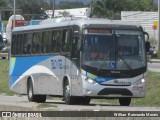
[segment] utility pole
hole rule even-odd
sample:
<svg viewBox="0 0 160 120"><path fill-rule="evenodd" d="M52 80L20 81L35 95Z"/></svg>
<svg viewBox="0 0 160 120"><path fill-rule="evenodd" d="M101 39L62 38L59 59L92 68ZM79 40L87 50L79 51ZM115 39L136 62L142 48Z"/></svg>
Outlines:
<svg viewBox="0 0 160 120"><path fill-rule="evenodd" d="M13 24L13 29L15 26L16 14L15 16L16 12L16 0L14 0L14 11L13 9L14 13L14 17Z"/></svg>
<svg viewBox="0 0 160 120"><path fill-rule="evenodd" d="M157 40L158 44L158 51L160 51L160 0L158 0L158 42Z"/></svg>
<svg viewBox="0 0 160 120"><path fill-rule="evenodd" d="M55 0L53 0L53 6L52 10L53 14L52 12L52 18L54 18L55 5Z"/></svg>
<svg viewBox="0 0 160 120"><path fill-rule="evenodd" d="M90 18L92 18L93 12L93 2L94 1L90 0L90 10L91 8Z"/></svg>

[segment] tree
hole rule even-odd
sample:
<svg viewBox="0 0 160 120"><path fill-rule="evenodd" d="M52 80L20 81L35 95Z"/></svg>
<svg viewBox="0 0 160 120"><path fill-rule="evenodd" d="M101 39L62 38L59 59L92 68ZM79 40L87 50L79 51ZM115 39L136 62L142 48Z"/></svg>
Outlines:
<svg viewBox="0 0 160 120"><path fill-rule="evenodd" d="M49 6L48 3L47 3L43 0L24 0L26 1L22 0L16 0L16 8L17 9L15 10L20 9L21 11L21 15L24 16L25 20L38 19L43 19L47 18L47 15L45 13L45 8ZM14 7L13 4L13 0L6 0L7 4L8 2L8 7L12 8ZM20 14L16 11L16 13L17 15L17 13Z"/></svg>
<svg viewBox="0 0 160 120"><path fill-rule="evenodd" d="M62 11L64 12L59 12L60 15L64 17L69 17L70 15L70 13L66 11Z"/></svg>
<svg viewBox="0 0 160 120"><path fill-rule="evenodd" d="M99 0L98 2L97 0L93 9L93 15L97 17L102 17L107 18L105 17L112 19L119 18L120 12L122 9L123 11L123 5L125 2L124 0L118 1L120 0Z"/></svg>
<svg viewBox="0 0 160 120"><path fill-rule="evenodd" d="M112 19L120 19L120 15L121 11L153 11L157 10L157 7L154 5L153 0L97 0L94 6L93 7L93 15L96 17L100 17Z"/></svg>
<svg viewBox="0 0 160 120"><path fill-rule="evenodd" d="M0 0L0 7L6 7L6 5L5 0Z"/></svg>

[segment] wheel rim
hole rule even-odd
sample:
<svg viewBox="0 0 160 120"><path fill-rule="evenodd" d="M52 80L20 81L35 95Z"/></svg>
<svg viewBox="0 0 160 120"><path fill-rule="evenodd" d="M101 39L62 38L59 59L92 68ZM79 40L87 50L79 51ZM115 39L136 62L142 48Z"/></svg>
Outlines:
<svg viewBox="0 0 160 120"><path fill-rule="evenodd" d="M70 89L69 85L66 85L65 90L65 95L66 101L68 101L70 94Z"/></svg>
<svg viewBox="0 0 160 120"><path fill-rule="evenodd" d="M32 88L30 84L29 86L29 99L31 99L33 95Z"/></svg>

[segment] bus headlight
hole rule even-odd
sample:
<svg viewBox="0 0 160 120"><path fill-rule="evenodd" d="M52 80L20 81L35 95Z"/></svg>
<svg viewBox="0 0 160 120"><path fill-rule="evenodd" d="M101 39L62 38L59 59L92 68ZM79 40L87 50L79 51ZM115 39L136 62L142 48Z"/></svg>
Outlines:
<svg viewBox="0 0 160 120"><path fill-rule="evenodd" d="M93 85L97 83L95 81L91 79L87 76L82 75L82 79L83 79L89 83Z"/></svg>
<svg viewBox="0 0 160 120"><path fill-rule="evenodd" d="M141 85L145 82L145 79L143 78L139 80L134 83L134 85L138 85L136 86Z"/></svg>

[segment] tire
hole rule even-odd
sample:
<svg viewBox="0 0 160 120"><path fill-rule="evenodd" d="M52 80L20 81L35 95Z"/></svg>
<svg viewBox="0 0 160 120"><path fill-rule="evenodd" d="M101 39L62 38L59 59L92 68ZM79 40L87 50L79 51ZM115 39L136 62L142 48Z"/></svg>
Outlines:
<svg viewBox="0 0 160 120"><path fill-rule="evenodd" d="M129 106L131 102L131 98L119 98L119 102L121 106Z"/></svg>
<svg viewBox="0 0 160 120"><path fill-rule="evenodd" d="M46 95L34 95L33 87L33 83L32 83L31 79L29 79L27 85L27 94L29 102L33 102L44 103L46 100Z"/></svg>
<svg viewBox="0 0 160 120"><path fill-rule="evenodd" d="M64 84L64 89L63 87L64 91L64 100L66 104L70 105L75 104L76 99L74 97L70 95L70 86L68 80L66 80Z"/></svg>

